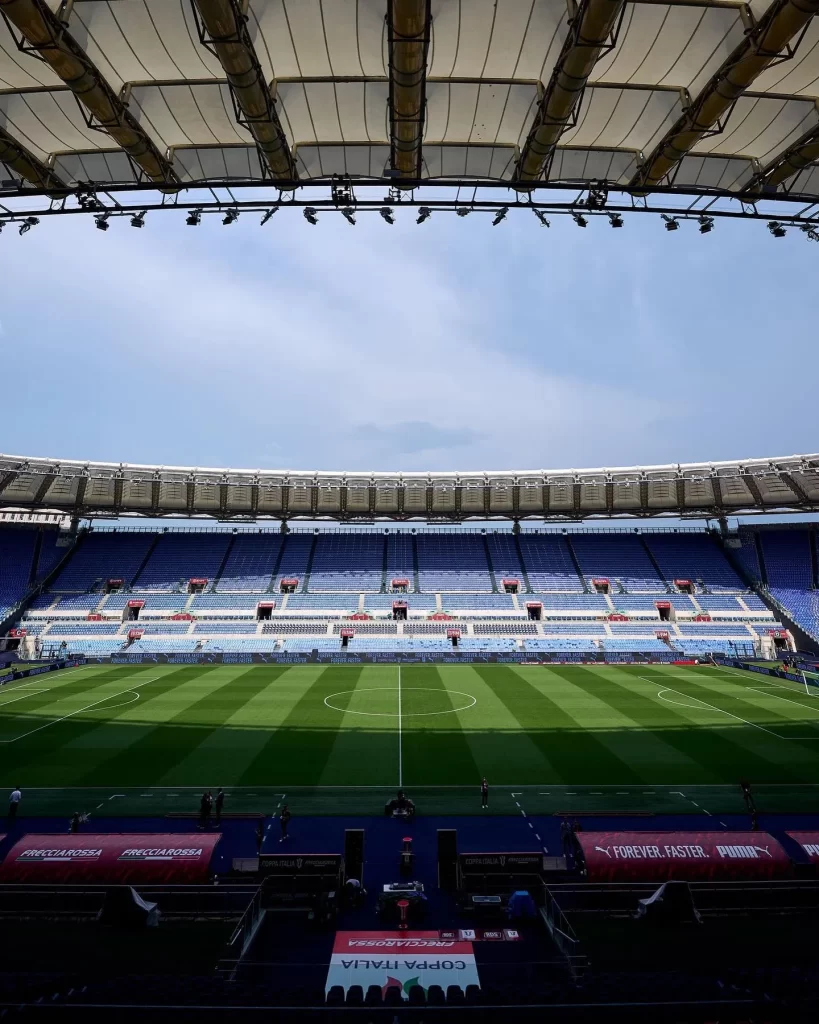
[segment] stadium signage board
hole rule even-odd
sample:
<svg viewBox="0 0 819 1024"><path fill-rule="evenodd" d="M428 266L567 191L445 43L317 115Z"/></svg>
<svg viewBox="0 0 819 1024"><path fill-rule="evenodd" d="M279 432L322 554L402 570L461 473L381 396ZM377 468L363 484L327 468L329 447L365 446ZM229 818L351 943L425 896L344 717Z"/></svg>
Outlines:
<svg viewBox="0 0 819 1024"><path fill-rule="evenodd" d="M206 883L208 879L212 857L221 839L221 835L194 833L144 834L79 834L75 835L29 834L15 844L0 865L0 883L85 884L114 884Z"/></svg>
<svg viewBox="0 0 819 1024"><path fill-rule="evenodd" d="M379 985L384 995L389 988L399 989L403 1000L408 1000L411 987L420 986L426 991L433 983L445 989L450 985L457 985L464 989L469 985L479 985L478 971L471 942L458 939L442 939L437 931L375 932L368 931L360 932L345 931L336 933L326 984L326 991L339 984L346 990L352 985L361 985L365 992L370 985Z"/></svg>
<svg viewBox="0 0 819 1024"><path fill-rule="evenodd" d="M543 854L535 852L509 852L500 853L459 854L459 867L463 873L475 873L479 874L496 873L513 874L517 872L537 872L544 869Z"/></svg>
<svg viewBox="0 0 819 1024"><path fill-rule="evenodd" d="M608 882L633 881L640 882L764 879L788 878L792 872L792 864L784 848L770 834L758 832L579 832L575 837L581 849L589 881Z"/></svg>
<svg viewBox="0 0 819 1024"><path fill-rule="evenodd" d="M81 658L57 661L31 669L17 670L0 677L0 686L24 678L36 676L53 671L68 668L79 667L86 663L85 659Z"/></svg>
<svg viewBox="0 0 819 1024"><path fill-rule="evenodd" d="M799 844L805 854L813 864L819 863L819 831L789 831L785 834Z"/></svg>
<svg viewBox="0 0 819 1024"><path fill-rule="evenodd" d="M163 664L175 665L192 664L322 664L432 664L436 663L455 664L601 664L609 658L622 663L659 664L695 664L694 659L680 660L672 653L652 653L651 657L632 655L627 652L609 652L607 656L597 653L560 652L535 656L531 653L502 653L496 654L465 652L419 654L397 653L344 653L340 652L331 654L242 652L218 653L214 652L170 653L119 653L108 656L86 656L85 661L90 664L113 664L118 665Z"/></svg>
<svg viewBox="0 0 819 1024"><path fill-rule="evenodd" d="M343 863L343 857L339 854L306 854L302 855L286 854L263 854L259 858L259 872L264 875L293 875L338 874L341 870Z"/></svg>

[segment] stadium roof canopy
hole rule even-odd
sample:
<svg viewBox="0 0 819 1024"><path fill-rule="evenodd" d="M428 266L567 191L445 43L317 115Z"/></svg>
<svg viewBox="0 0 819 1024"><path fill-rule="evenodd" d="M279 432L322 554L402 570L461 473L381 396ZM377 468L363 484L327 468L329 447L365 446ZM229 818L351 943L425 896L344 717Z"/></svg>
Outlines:
<svg viewBox="0 0 819 1024"><path fill-rule="evenodd" d="M773 459L608 469L454 473L363 473L192 468L67 461L0 455L0 511L60 511L73 516L201 516L226 520L326 518L344 521L402 520L441 521L532 519L566 521L595 518L679 516L716 517L740 514L819 511L819 458L819 454Z"/></svg>
<svg viewBox="0 0 819 1024"><path fill-rule="evenodd" d="M423 185L510 186L521 203L530 202L550 186L594 189L585 201L591 210L604 208L612 189L642 208L644 195L743 196L745 200L814 202L819 191L819 0L643 0L635 3L618 0L0 0L0 198L7 219L36 211L32 197L43 197L41 213L110 209L116 212L197 202L210 209L203 187L264 187L299 204L315 184L327 187L327 204L367 204L355 189L387 184L396 200L418 201L412 190ZM815 230L814 213L785 208ZM114 202L127 189L138 198ZM754 201L743 212L760 214Z"/></svg>

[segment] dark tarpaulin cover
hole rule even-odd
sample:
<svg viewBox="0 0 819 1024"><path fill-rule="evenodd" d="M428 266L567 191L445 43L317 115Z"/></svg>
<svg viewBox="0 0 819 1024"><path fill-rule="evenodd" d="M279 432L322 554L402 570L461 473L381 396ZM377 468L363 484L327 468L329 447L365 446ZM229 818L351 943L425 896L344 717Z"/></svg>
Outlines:
<svg viewBox="0 0 819 1024"><path fill-rule="evenodd" d="M83 884L186 884L207 882L212 856L221 836L214 834L144 834L91 834L57 835L30 834L18 841L7 854L0 867L0 883Z"/></svg>
<svg viewBox="0 0 819 1024"><path fill-rule="evenodd" d="M613 881L720 880L770 879L788 877L791 873L791 862L782 846L769 834L761 832L580 832L576 836L581 848L590 881Z"/></svg>

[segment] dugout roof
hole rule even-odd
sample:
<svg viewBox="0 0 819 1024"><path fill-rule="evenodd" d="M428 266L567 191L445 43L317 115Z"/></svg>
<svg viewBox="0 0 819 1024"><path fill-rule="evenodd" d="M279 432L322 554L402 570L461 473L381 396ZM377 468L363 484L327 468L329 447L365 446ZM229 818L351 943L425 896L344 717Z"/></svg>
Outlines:
<svg viewBox="0 0 819 1024"><path fill-rule="evenodd" d="M365 473L169 467L56 460L0 455L0 510L51 510L73 515L200 516L224 520L322 518L363 522L379 519L451 521L531 518L561 521L618 516L635 517L678 516L706 517L767 512L819 511L819 454L774 459L607 469L456 473Z"/></svg>
<svg viewBox="0 0 819 1024"><path fill-rule="evenodd" d="M57 194L61 188L148 183L170 194L181 185L234 181L290 185L329 180L333 175L407 183L422 181L515 183L524 190L539 182L594 182L644 193L661 186L819 196L819 0L641 0L208 0L0 0L0 191Z"/></svg>

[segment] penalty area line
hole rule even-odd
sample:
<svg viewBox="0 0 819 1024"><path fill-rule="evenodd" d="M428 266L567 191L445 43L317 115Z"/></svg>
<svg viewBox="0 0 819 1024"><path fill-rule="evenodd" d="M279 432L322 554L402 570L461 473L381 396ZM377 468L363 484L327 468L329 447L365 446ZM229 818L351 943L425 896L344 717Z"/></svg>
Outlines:
<svg viewBox="0 0 819 1024"><path fill-rule="evenodd" d="M9 739L0 740L1 744L10 744L22 739L26 738L54 725L58 724L68 719L91 709L105 702L128 693L132 694L136 692L132 689L127 689L117 693L108 695L84 707L74 711L57 719L52 720L34 729L22 734ZM133 702L129 700L128 704Z"/></svg>

